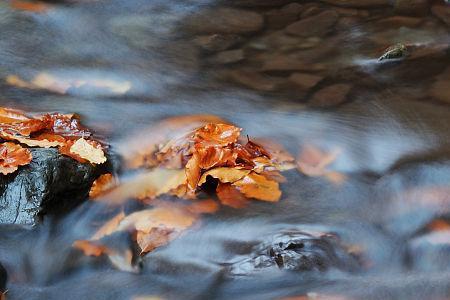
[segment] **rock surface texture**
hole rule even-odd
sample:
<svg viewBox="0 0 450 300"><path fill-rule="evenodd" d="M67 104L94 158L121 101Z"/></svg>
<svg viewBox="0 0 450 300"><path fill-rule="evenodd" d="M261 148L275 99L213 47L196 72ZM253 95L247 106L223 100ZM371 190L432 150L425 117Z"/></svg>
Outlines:
<svg viewBox="0 0 450 300"><path fill-rule="evenodd" d="M62 155L55 149L30 149L33 156L32 162L28 165L20 168L16 173L0 177L0 224L17 224L34 225L40 215L49 214L57 214L66 212L80 203L87 198L89 190L94 180L100 173L99 168L89 164L83 164L79 163L73 159Z"/></svg>

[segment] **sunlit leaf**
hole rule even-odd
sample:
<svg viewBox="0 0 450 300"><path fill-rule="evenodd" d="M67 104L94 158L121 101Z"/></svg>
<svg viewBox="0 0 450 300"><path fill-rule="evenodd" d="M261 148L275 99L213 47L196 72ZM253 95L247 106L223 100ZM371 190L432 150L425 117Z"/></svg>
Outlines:
<svg viewBox="0 0 450 300"><path fill-rule="evenodd" d="M70 148L69 153L78 156L88 161L93 164L100 164L105 163L107 159L102 149L100 144L96 142L91 140L87 140L83 138L79 138Z"/></svg>
<svg viewBox="0 0 450 300"><path fill-rule="evenodd" d="M104 194L108 191L110 190L117 185L117 179L112 174L108 173L107 174L103 174L96 179L93 183L89 192L89 197L92 199L96 198Z"/></svg>
<svg viewBox="0 0 450 300"><path fill-rule="evenodd" d="M226 124L210 123L196 130L194 136L194 141L201 144L203 146L209 146L218 145L225 146L237 142L240 134L241 128L232 125Z"/></svg>

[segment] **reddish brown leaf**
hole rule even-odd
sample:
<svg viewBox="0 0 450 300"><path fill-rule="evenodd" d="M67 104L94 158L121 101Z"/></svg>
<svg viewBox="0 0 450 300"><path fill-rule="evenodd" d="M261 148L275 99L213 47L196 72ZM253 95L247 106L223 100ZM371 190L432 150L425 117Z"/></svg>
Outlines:
<svg viewBox="0 0 450 300"><path fill-rule="evenodd" d="M310 145L305 145L302 150L297 160L297 164L300 171L306 175L311 176L323 176L326 172L326 168L335 161L340 151L333 151L329 153L326 153L314 146Z"/></svg>
<svg viewBox="0 0 450 300"><path fill-rule="evenodd" d="M46 127L51 133L65 137L80 138L85 138L90 136L91 132L82 126L79 119L76 115L70 114L64 114L54 113L52 114L46 114L41 117L42 121L46 124Z"/></svg>
<svg viewBox="0 0 450 300"><path fill-rule="evenodd" d="M121 212L115 216L110 220L103 225L92 237L91 240L97 240L114 232L120 223L125 217L125 216L124 212Z"/></svg>
<svg viewBox="0 0 450 300"><path fill-rule="evenodd" d="M232 184L237 187L238 187L239 191L247 197L265 201L274 202L278 201L281 196L281 192L279 189L279 184L275 181L267 179L263 176L253 172L252 172L240 180Z"/></svg>
<svg viewBox="0 0 450 300"><path fill-rule="evenodd" d="M219 208L219 206L217 202L213 200L209 199L205 200L195 201L186 208L190 211L195 214L200 214L209 213L207 214L215 213Z"/></svg>
<svg viewBox="0 0 450 300"><path fill-rule="evenodd" d="M241 128L236 127L232 125L224 124L210 123L196 130L194 136L194 141L201 144L203 146L211 146L218 145L225 146L237 142L240 134Z"/></svg>
<svg viewBox="0 0 450 300"><path fill-rule="evenodd" d="M32 158L31 152L27 149L23 148L19 145L13 143L7 142L0 144L0 172L4 175L14 172L18 169L19 166L23 166L28 164L31 162Z"/></svg>
<svg viewBox="0 0 450 300"><path fill-rule="evenodd" d="M248 201L245 197L236 187L229 183L219 183L216 190L218 198L223 205L226 205L235 208L243 208L248 205Z"/></svg>
<svg viewBox="0 0 450 300"><path fill-rule="evenodd" d="M215 168L208 171L203 174L198 182L199 186L205 183L207 179L207 176L210 176L214 178L219 179L220 182L225 183L232 183L237 181L241 179L250 173L250 170L236 168L218 167L219 168Z"/></svg>
<svg viewBox="0 0 450 300"><path fill-rule="evenodd" d="M189 188L189 189L194 190L196 189L201 175L201 170L199 164L199 159L198 154L194 153L186 165L185 170L186 170L187 184Z"/></svg>
<svg viewBox="0 0 450 300"><path fill-rule="evenodd" d="M47 10L49 6L41 2L34 2L22 0L10 0L10 4L12 8L20 10L28 11L33 12L43 12Z"/></svg>

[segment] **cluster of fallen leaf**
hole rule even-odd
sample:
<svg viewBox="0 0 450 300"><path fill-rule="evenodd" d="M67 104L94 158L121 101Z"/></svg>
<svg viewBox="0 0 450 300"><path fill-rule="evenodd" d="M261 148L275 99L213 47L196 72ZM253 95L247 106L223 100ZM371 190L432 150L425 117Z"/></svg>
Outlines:
<svg viewBox="0 0 450 300"><path fill-rule="evenodd" d="M33 117L27 116L24 112L7 108L0 107L0 139L4 141L0 145L0 173L5 175L15 171L21 166L29 164L32 159L32 154L28 149L21 146L48 148L55 147L59 149L60 153L71 157L80 162L89 162L95 164L100 164L106 161L102 145L97 141L91 138L91 132L81 126L78 118L74 115L53 113Z"/></svg>
<svg viewBox="0 0 450 300"><path fill-rule="evenodd" d="M201 214L216 212L220 204L237 208L245 207L250 199L275 202L281 198L280 183L286 180L280 172L295 168L308 175L315 176L324 176L330 179L334 178L326 168L332 163L337 153L327 154L313 147L305 147L301 153L298 161L278 144L264 140L256 142L247 138L241 139L241 128L228 124L216 116L200 116L196 117L182 117L164 121L148 133L152 142L147 144L144 136L138 136L135 150L132 142L124 142L124 156L127 167L148 169L130 180L119 183L117 179L110 174L104 174L95 181L90 192L90 197L98 203L105 202L109 205L118 205L129 199L138 199L151 207L126 216L122 211L97 230L89 240L78 240L73 245L89 256L107 255L117 268L128 271L137 271L131 264L133 256L131 250L121 251L108 244L108 239L120 233L127 232L138 247L141 255L167 244L195 224L199 224ZM164 195L172 196L169 201L164 201ZM173 197L183 199L190 201L174 201ZM212 200L217 197L218 201Z"/></svg>

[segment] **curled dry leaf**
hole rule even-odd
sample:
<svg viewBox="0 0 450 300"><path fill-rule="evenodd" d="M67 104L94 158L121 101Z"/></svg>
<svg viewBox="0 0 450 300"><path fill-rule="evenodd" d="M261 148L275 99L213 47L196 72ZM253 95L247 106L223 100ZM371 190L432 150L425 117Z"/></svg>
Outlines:
<svg viewBox="0 0 450 300"><path fill-rule="evenodd" d="M281 192L279 188L279 184L276 182L268 179L263 176L258 174L254 172L252 172L240 180L233 183L234 186L238 187L239 191L247 197L265 201L274 202L278 201L281 196Z"/></svg>
<svg viewBox="0 0 450 300"><path fill-rule="evenodd" d="M210 123L196 130L194 134L194 141L198 144L204 147L209 146L213 146L217 145L224 146L237 142L241 131L241 128L231 125L214 123Z"/></svg>
<svg viewBox="0 0 450 300"><path fill-rule="evenodd" d="M32 156L29 150L21 147L21 146L10 142L0 143L0 172L4 175L14 172L18 169L19 166L23 166L28 164L32 161Z"/></svg>
<svg viewBox="0 0 450 300"><path fill-rule="evenodd" d="M110 190L117 185L117 180L112 174L108 173L107 174L103 174L96 179L93 183L89 192L89 197L92 199L96 198L104 194L108 191Z"/></svg>
<svg viewBox="0 0 450 300"><path fill-rule="evenodd" d="M107 158L106 158L101 146L99 143L92 140L87 140L83 138L80 138L71 145L68 153L63 153L79 160L79 158L88 161L93 164L101 164L106 162Z"/></svg>

